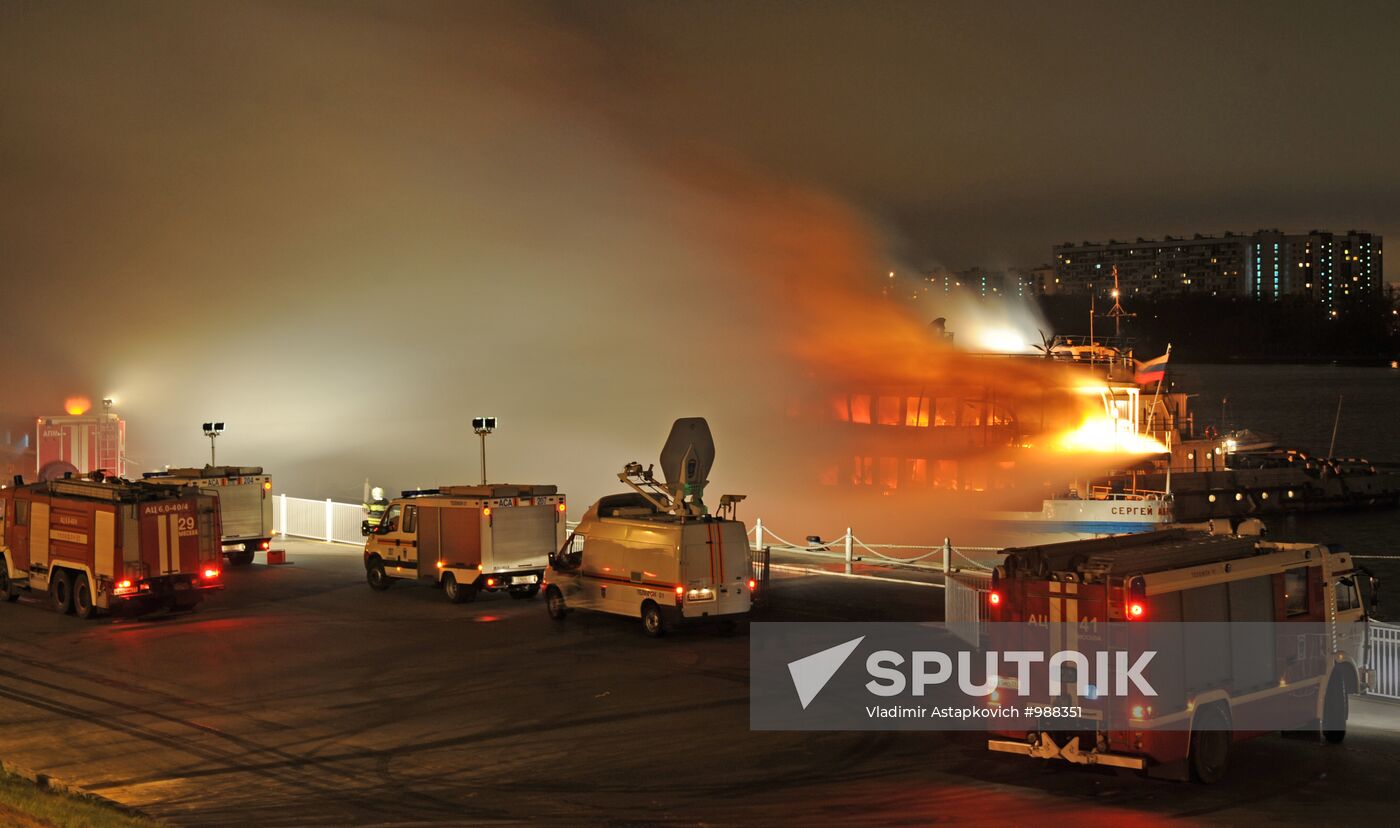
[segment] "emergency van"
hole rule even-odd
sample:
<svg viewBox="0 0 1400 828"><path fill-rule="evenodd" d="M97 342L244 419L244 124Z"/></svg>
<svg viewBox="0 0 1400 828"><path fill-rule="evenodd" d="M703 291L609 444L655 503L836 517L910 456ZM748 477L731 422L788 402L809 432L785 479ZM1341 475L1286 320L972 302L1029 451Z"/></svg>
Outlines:
<svg viewBox="0 0 1400 828"><path fill-rule="evenodd" d="M262 467L206 466L202 468L173 469L143 474L143 480L153 484L191 487L218 498L222 528L222 552L233 565L251 564L257 551L269 551L273 534L273 509L272 482Z"/></svg>
<svg viewBox="0 0 1400 828"><path fill-rule="evenodd" d="M398 579L424 580L441 587L453 603L470 602L481 592L507 591L513 598L532 598L540 592L548 557L565 539L567 499L552 485L488 484L408 491L391 501L379 525L371 528L363 551L368 584L376 591L386 590Z"/></svg>
<svg viewBox="0 0 1400 828"><path fill-rule="evenodd" d="M137 613L158 610L187 610L195 607L209 590L221 589L219 518L216 498L198 492L117 480L66 479L25 485L17 478L15 486L0 489L0 595L15 602L23 591L46 593L53 609L91 619L100 609L128 608Z"/></svg>
<svg viewBox="0 0 1400 828"><path fill-rule="evenodd" d="M549 616L561 622L571 610L579 609L640 618L645 633L656 638L671 627L694 621L715 621L732 630L749 616L755 590L745 525L734 517L734 508L744 497L727 495L720 500L719 515L710 515L701 498L715 450L704 418L677 419L662 455L665 482L656 480L651 469L630 462L617 477L634 491L603 497L589 509L569 539L551 558L546 595Z"/></svg>
<svg viewBox="0 0 1400 828"><path fill-rule="evenodd" d="M1359 586L1370 577L1348 555L1321 544L1269 542L1258 536L1173 529L1136 535L1007 550L1004 562L994 570L986 600L987 620L1011 631L1056 629L1069 638L1115 643L1131 640L1133 626L1156 622L1179 643L1185 668L1167 675L1172 691L1158 700L1111 694L1069 699L1093 729L1057 729L1055 721L1018 719L1015 727L993 730L988 749L1043 759L1141 770L1155 776L1213 782L1223 778L1232 742L1256 736L1259 722L1288 722L1271 729L1321 736L1334 744L1345 738L1349 696L1366 691L1370 675L1365 667L1366 611ZM1048 705L1064 700L1036 698L1003 677L991 705L1000 706L1020 701ZM1229 622L1235 630L1220 638L1218 622ZM1004 639L997 649L1015 646Z"/></svg>

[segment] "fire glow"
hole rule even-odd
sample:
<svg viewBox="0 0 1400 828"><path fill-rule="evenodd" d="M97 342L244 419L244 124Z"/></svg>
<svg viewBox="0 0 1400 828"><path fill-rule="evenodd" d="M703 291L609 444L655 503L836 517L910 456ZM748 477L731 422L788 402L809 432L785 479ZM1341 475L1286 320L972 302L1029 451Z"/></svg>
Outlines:
<svg viewBox="0 0 1400 828"><path fill-rule="evenodd" d="M1088 416L1079 427L1056 435L1051 443L1054 450L1066 453L1108 453L1146 455L1166 453L1167 449L1161 442L1149 436L1120 428L1120 422L1101 414Z"/></svg>
<svg viewBox="0 0 1400 828"><path fill-rule="evenodd" d="M72 416L80 416L88 412L91 407L91 403L88 398L80 396L66 398L64 405L65 412Z"/></svg>

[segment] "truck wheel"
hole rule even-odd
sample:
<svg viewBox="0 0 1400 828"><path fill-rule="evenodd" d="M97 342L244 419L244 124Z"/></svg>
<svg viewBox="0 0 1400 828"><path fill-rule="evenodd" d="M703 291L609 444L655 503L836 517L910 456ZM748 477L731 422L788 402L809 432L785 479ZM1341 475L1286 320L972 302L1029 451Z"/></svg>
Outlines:
<svg viewBox="0 0 1400 828"><path fill-rule="evenodd" d="M1322 724L1322 734L1327 743L1340 744L1346 737L1346 725L1349 713L1349 700L1344 683L1340 678L1334 676L1328 685L1324 702Z"/></svg>
<svg viewBox="0 0 1400 828"><path fill-rule="evenodd" d="M550 617L557 621L563 621L568 612L565 600L561 590L555 586L550 586L546 593L546 598L547 610Z"/></svg>
<svg viewBox="0 0 1400 828"><path fill-rule="evenodd" d="M64 615L72 611L72 579L66 570L58 570L57 574L52 574L49 586L51 604L56 611Z"/></svg>
<svg viewBox="0 0 1400 828"><path fill-rule="evenodd" d="M90 584L86 575L80 573L73 576L73 609L76 616L85 620L93 618L96 614L96 610L93 600Z"/></svg>
<svg viewBox="0 0 1400 828"><path fill-rule="evenodd" d="M8 573L8 562L0 557L0 594L9 602L14 602L18 600L19 596L18 589L10 580Z"/></svg>
<svg viewBox="0 0 1400 828"><path fill-rule="evenodd" d="M255 551L241 551L243 552L234 553L229 556L229 560L232 565L240 566L249 565L253 563L255 555Z"/></svg>
<svg viewBox="0 0 1400 828"><path fill-rule="evenodd" d="M643 630L649 637L657 638L665 634L665 625L658 606L655 602L649 600L643 604L641 611Z"/></svg>
<svg viewBox="0 0 1400 828"><path fill-rule="evenodd" d="M452 573L446 573L442 582L445 595L454 604L468 603L475 599L477 592L475 586L459 584Z"/></svg>
<svg viewBox="0 0 1400 828"><path fill-rule="evenodd" d="M382 562L376 560L367 565L367 581L370 587L377 591L383 591L388 589L392 584L392 580L387 576Z"/></svg>
<svg viewBox="0 0 1400 828"><path fill-rule="evenodd" d="M1189 761L1191 776L1195 781L1206 784L1213 784L1222 780L1226 773L1229 750L1232 738L1228 720L1218 705L1213 705L1201 712L1194 723L1189 746Z"/></svg>

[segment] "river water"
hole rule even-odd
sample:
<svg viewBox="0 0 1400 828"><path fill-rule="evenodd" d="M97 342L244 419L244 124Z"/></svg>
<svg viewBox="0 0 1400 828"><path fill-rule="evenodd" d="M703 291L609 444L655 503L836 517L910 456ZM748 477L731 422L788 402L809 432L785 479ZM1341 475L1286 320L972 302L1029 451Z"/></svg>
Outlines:
<svg viewBox="0 0 1400 828"><path fill-rule="evenodd" d="M1223 423L1222 431L1245 427L1274 437L1282 446L1326 454L1336 425L1336 456L1365 458L1374 462L1400 462L1400 369L1282 365L1173 365L1170 370L1177 389L1198 395L1191 401L1198 425ZM1400 508L1369 511L1335 512L1270 519L1269 534L1272 539L1333 543L1358 556L1400 556ZM1390 620L1400 619L1400 559L1393 562L1369 560L1360 561L1383 579L1382 608L1377 617ZM1340 396L1342 413L1336 418Z"/></svg>

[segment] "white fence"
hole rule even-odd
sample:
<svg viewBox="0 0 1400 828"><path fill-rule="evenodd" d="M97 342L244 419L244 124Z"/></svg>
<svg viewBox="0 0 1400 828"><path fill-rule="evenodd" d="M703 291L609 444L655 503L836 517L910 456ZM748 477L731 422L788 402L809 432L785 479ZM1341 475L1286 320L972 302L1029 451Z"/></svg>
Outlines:
<svg viewBox="0 0 1400 828"><path fill-rule="evenodd" d="M291 497L283 494L277 496L274 505L274 530L278 535L300 537L359 546L365 542L360 528L366 516L361 505L335 502L331 500L315 500Z"/></svg>
<svg viewBox="0 0 1400 828"><path fill-rule="evenodd" d="M830 541L810 540L800 545L786 540L767 528L759 517L750 533L754 550L769 546L773 551L787 553L816 560L838 561L843 564L844 574L851 575L857 565L941 572L945 574L961 569L988 571L998 562L999 547L985 547L953 546L947 537L941 545L882 544L863 542L849 527L840 538Z"/></svg>
<svg viewBox="0 0 1400 828"><path fill-rule="evenodd" d="M1367 657L1368 667L1374 671L1374 684L1370 691L1370 695L1400 700L1400 625L1373 622L1369 623L1369 634L1370 640Z"/></svg>

